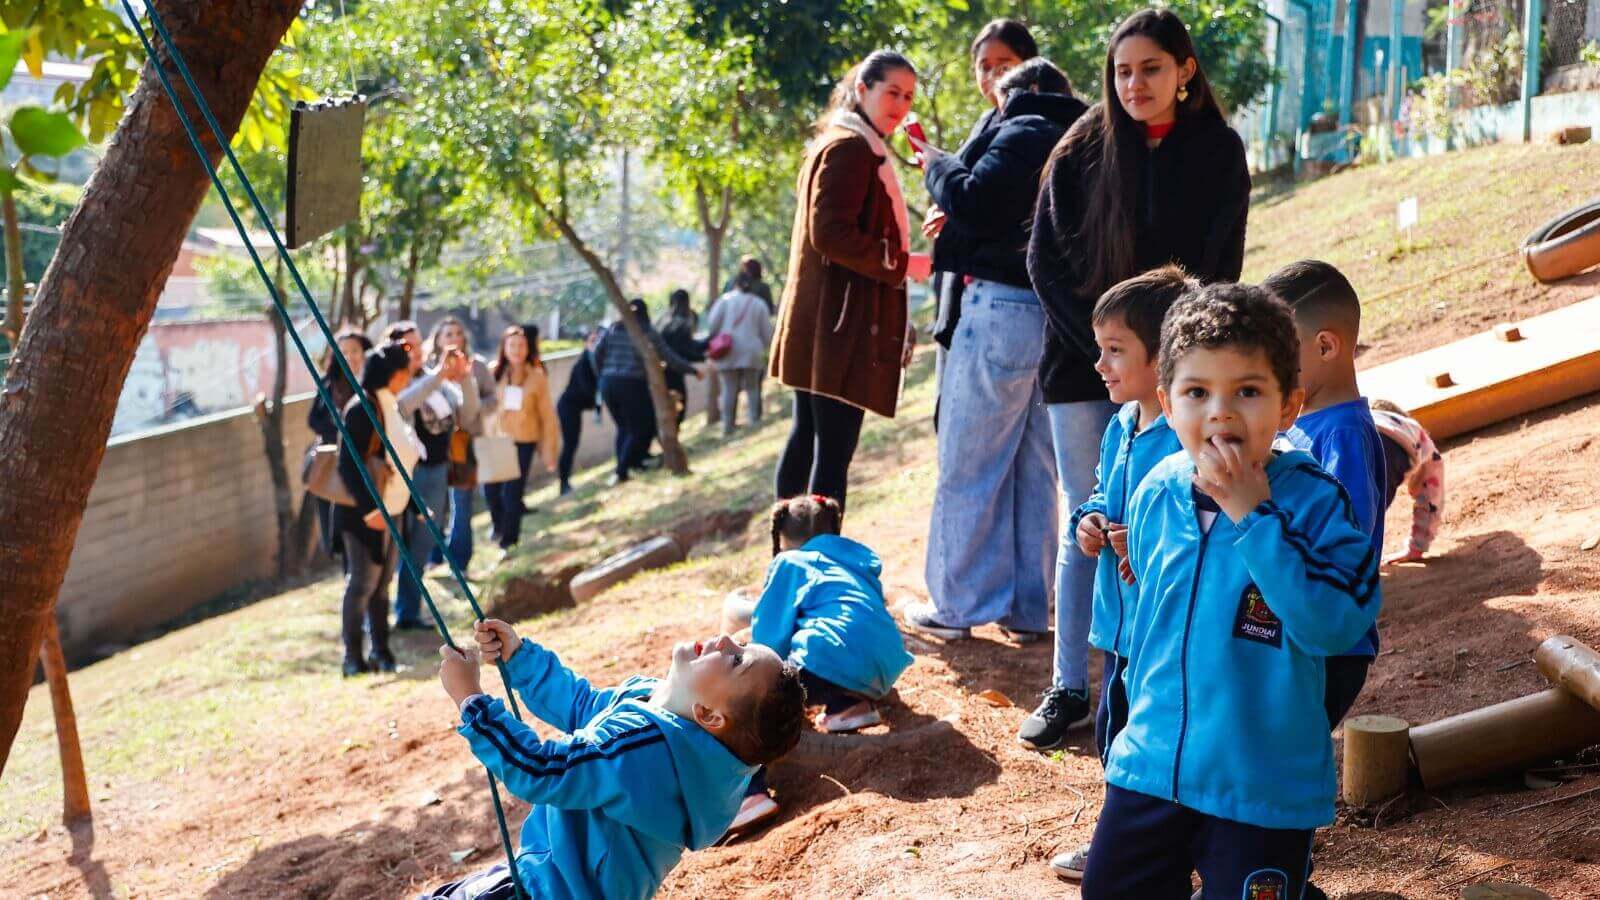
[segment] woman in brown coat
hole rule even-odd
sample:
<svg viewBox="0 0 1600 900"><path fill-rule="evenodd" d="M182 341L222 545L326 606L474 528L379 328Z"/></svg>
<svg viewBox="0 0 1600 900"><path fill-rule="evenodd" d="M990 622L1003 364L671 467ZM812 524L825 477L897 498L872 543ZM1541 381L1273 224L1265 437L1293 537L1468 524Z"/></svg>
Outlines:
<svg viewBox="0 0 1600 900"><path fill-rule="evenodd" d="M905 283L911 263L906 209L885 141L908 115L916 87L916 71L902 55L878 50L852 69L837 89L802 166L797 185L798 206L791 241L791 256L769 373L794 390L794 423L777 471L776 490L778 498L820 493L844 503L850 464L866 410L891 418L895 412L903 367L909 362L911 344Z"/></svg>

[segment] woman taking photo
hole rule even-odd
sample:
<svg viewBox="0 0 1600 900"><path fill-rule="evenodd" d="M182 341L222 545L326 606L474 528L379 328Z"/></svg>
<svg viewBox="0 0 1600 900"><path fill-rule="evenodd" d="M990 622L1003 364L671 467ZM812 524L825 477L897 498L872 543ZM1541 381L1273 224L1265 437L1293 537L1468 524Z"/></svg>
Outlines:
<svg viewBox="0 0 1600 900"><path fill-rule="evenodd" d="M849 469L866 410L892 418L896 409L902 368L909 363L911 347L905 283L911 261L906 207L885 141L909 114L916 87L916 71L902 55L880 49L853 68L836 89L800 170L790 260L769 374L794 390L793 426L776 472L776 493L780 499L814 492L845 501Z"/></svg>
<svg viewBox="0 0 1600 900"><path fill-rule="evenodd" d="M501 549L508 549L518 544L525 509L523 497L534 453L538 450L548 471L555 472L561 442L559 422L556 415L545 367L527 331L519 326L508 326L503 333L497 358L491 369L499 412L493 432L512 439L516 446L519 474L514 480L485 484L485 495Z"/></svg>
<svg viewBox="0 0 1600 900"><path fill-rule="evenodd" d="M357 397L351 396L343 410L344 423L352 444L340 451L338 472L355 502L353 506L336 505L332 515L333 526L344 547L346 582L342 605L343 675L347 677L371 671L394 672L396 663L388 645L388 585L396 570L398 549L361 475L363 467L380 495L385 511L397 519L411 498L403 479L396 474L371 419ZM398 409L396 395L411 383L410 350L402 343L388 343L366 354L360 385L373 409L381 416L381 426L408 474L418 461L420 444L407 419ZM371 637L371 653L363 656L363 631Z"/></svg>
<svg viewBox="0 0 1600 900"><path fill-rule="evenodd" d="M1113 409L1093 365L1098 355L1089 318L1098 296L1119 281L1172 262L1203 281L1235 281L1241 272L1250 183L1242 141L1229 127L1205 77L1187 29L1170 10L1144 9L1126 18L1111 36L1104 67L1102 100L1076 123L1055 150L1042 185L1027 256L1027 269L1049 320L1040 377L1053 431L1063 510L1077 508L1092 490L1099 442ZM1076 551L1071 534L1061 534L1058 554L1055 664L1052 685L1018 734L1023 744L1042 750L1060 746L1067 730L1089 720L1086 644L1095 561ZM1081 876L1081 855L1063 853L1051 866L1068 879Z"/></svg>
<svg viewBox="0 0 1600 900"><path fill-rule="evenodd" d="M1013 69L995 85L1003 102L991 125L958 156L923 147L928 191L948 216L934 260L969 283L941 383L941 426L938 432L939 471L927 548L925 575L931 601L906 609L908 625L946 639L969 638L971 627L996 622L1015 640L1032 643L1048 633L1057 525L1056 477L1050 424L1039 385L1038 368L1046 317L1028 281L1025 253L1039 175L1058 140L1086 108L1071 96L1066 76L1046 59L1034 58Z"/></svg>
<svg viewBox="0 0 1600 900"><path fill-rule="evenodd" d="M478 415L473 422L458 422L457 427L474 436L482 433L482 423L495 411L496 395L494 383L487 363L472 352L470 335L460 319L452 315L443 317L435 326L428 341L429 352L425 360L425 369L437 369L446 351L459 349L470 362L470 378L462 381L461 390L475 389L478 396ZM471 524L476 488L451 485L448 490L450 510L447 541L451 562L464 571L474 551ZM436 545L430 555L430 563L443 563L443 551Z"/></svg>

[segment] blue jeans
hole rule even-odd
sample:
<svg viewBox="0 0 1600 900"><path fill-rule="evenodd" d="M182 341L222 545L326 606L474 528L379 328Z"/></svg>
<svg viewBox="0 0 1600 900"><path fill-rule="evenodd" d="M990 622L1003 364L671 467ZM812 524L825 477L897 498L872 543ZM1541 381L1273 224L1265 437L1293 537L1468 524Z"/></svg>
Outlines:
<svg viewBox="0 0 1600 900"><path fill-rule="evenodd" d="M1084 690L1087 685L1088 632L1090 625L1096 560L1084 555L1077 547L1075 536L1062 526L1057 554L1055 578L1056 622L1053 686ZM1060 508L1063 521L1090 496L1095 486L1100 445L1107 425L1118 407L1108 401L1069 402L1048 406L1060 492Z"/></svg>
<svg viewBox="0 0 1600 900"><path fill-rule="evenodd" d="M1015 631L1048 631L1051 561L1057 538L1057 498L1048 417L1037 377L1046 318L1032 290L978 280L968 290L943 374L938 437L939 472L927 549L925 577L938 622L957 628L996 622Z"/></svg>
<svg viewBox="0 0 1600 900"><path fill-rule="evenodd" d="M418 496L425 504L435 523L443 530L444 513L448 490L448 466L444 464L418 464L410 475ZM403 531L410 556L419 573L426 564L434 545L432 534L422 520L422 515L412 503L403 516ZM403 564L396 567L400 574L395 594L395 620L397 625L420 622L421 593L417 580L410 575Z"/></svg>
<svg viewBox="0 0 1600 900"><path fill-rule="evenodd" d="M471 520L476 492L475 488L453 488L449 489L450 517L450 525L448 535L448 551L452 562L459 568L464 570L470 561L473 551L473 538L471 530ZM443 561L436 547L434 555L437 561Z"/></svg>

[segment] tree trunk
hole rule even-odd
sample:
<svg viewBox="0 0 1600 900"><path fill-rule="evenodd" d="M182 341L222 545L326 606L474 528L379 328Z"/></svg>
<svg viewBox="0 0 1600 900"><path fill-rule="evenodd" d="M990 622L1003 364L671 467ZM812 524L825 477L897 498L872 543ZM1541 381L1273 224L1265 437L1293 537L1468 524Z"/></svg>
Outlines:
<svg viewBox="0 0 1600 900"><path fill-rule="evenodd" d="M404 280L402 294L399 300L398 319L403 320L408 320L412 318L413 299L420 259L420 249L414 241L409 252L407 272Z"/></svg>
<svg viewBox="0 0 1600 900"><path fill-rule="evenodd" d="M278 526L277 575L280 580L294 573L299 566L292 535L295 519L284 448L284 401L289 361L286 346L286 325L276 309L269 308L265 313L274 335L275 373L270 401L259 397L254 409L264 442L264 450L273 486L275 512ZM275 272L279 295L283 297L283 267L280 259ZM340 352L336 346L332 352Z"/></svg>
<svg viewBox="0 0 1600 900"><path fill-rule="evenodd" d="M341 301L346 316L352 319L356 318L358 309L355 285L358 272L360 268L359 255L359 243L360 237L355 224L346 226L344 242L344 267L341 294ZM364 327L366 315L360 314Z"/></svg>
<svg viewBox="0 0 1600 900"><path fill-rule="evenodd" d="M61 647L58 628L54 616L46 616L45 631L40 650L40 659L50 690L63 782L63 822L69 825L87 817L91 814L90 800L76 718L70 694L67 667Z"/></svg>
<svg viewBox="0 0 1600 900"><path fill-rule="evenodd" d="M533 185L525 183L524 187L535 205L555 226L574 251L581 257L600 281L643 362L658 428L658 439L662 448L663 466L676 475L689 474L687 457L678 438L675 404L668 391L663 372L662 361L632 311L617 276L586 243L568 220L545 202L541 193Z"/></svg>
<svg viewBox="0 0 1600 900"><path fill-rule="evenodd" d="M3 212L3 230L7 276L7 303L3 329L8 342L15 348L23 326L26 280L25 265L17 210L13 193L6 193L0 201L0 208Z"/></svg>
<svg viewBox="0 0 1600 900"><path fill-rule="evenodd" d="M77 208L64 226L58 250L43 278L0 399L0 551L0 720L0 771L19 727L42 632L49 618L105 447L121 388L209 181L153 71L147 64L122 121ZM155 1L226 134L235 133L267 60L300 8L299 0L210 0L203 2ZM222 151L208 138L208 151L215 160Z"/></svg>

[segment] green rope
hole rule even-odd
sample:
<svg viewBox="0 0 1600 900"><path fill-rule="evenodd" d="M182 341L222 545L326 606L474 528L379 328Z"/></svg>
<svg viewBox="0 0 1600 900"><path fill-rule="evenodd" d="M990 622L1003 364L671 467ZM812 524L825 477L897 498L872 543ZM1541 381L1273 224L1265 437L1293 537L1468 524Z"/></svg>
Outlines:
<svg viewBox="0 0 1600 900"><path fill-rule="evenodd" d="M218 193L277 310L285 323L301 360L312 374L319 399L331 409L335 408L327 386L316 376L315 363L293 324L287 308L258 253L191 120L181 102L130 0L121 0L126 12L197 156ZM149 18L212 133L218 142L274 244L279 258L287 268L329 346L336 347L335 337L304 282L268 214L239 163L201 91L152 3L145 5ZM341 416L334 415L333 420L348 451L356 458L359 477L373 499L409 575L414 579L443 640L454 650L456 645L411 556L357 452ZM384 448L417 507L426 510L407 471L381 425L381 417L372 406L342 354L334 353L333 358L371 421ZM486 769L491 797L514 888L519 898L527 896L516 866L515 854L494 774ZM458 565L446 553L446 560L479 622L485 617ZM439 546L446 543L430 515L421 516ZM508 704L519 720L523 717L513 694L508 691ZM507 684L503 661L495 662Z"/></svg>

